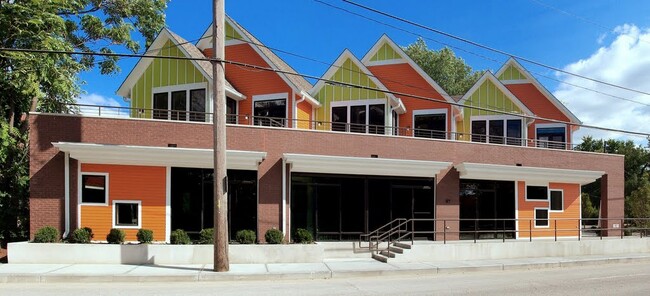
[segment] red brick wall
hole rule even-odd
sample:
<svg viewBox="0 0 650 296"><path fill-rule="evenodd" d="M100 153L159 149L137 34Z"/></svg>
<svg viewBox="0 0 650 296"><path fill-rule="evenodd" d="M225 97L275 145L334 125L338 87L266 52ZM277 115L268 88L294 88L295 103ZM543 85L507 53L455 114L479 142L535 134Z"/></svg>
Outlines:
<svg viewBox="0 0 650 296"><path fill-rule="evenodd" d="M368 157L373 154L386 158L441 161L448 161L458 164L464 162L511 165L520 164L524 166L603 171L607 173L603 183L603 207L602 212L605 217L623 217L623 156L513 146L509 146L377 135L347 134L340 133L244 126L228 126L227 131L227 149L267 152L267 156L260 166L258 171L259 183L258 232L263 235L268 228L281 226L281 158L283 153L295 153ZM185 148L212 148L212 125L151 120L116 119L34 114L30 119L30 149L32 161L30 165L31 187L32 231L49 223L57 224L62 228L63 178L63 156L50 143L61 141L152 146L166 146L169 142ZM441 217L458 217L458 181L457 172L453 171L438 175L438 193L436 216ZM70 169L74 176L77 171ZM447 205L446 196L451 200Z"/></svg>

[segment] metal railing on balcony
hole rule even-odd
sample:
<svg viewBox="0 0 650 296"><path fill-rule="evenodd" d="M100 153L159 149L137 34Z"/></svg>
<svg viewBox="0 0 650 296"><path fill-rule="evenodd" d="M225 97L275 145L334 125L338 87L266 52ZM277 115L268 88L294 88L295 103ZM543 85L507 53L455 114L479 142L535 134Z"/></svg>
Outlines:
<svg viewBox="0 0 650 296"><path fill-rule="evenodd" d="M397 136L470 142L514 146L520 146L566 150L574 150L576 145L570 143L514 137L456 132L440 130L420 129L416 128L342 122L318 121L293 118L294 119L243 114L227 114L226 121L230 124L264 126L282 128L293 128L337 132ZM106 106L82 104L67 104L61 107L62 112L92 116L111 117L119 117L194 122L212 122L212 113L196 111L125 107L126 106Z"/></svg>

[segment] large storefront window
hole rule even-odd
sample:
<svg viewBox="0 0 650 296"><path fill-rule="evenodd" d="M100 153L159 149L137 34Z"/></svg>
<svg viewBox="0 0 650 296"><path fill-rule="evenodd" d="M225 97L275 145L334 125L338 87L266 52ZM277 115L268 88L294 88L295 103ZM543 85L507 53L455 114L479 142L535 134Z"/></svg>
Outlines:
<svg viewBox="0 0 650 296"><path fill-rule="evenodd" d="M358 133L385 134L385 122L386 118L385 109L385 104L382 103L374 104L369 103L343 102L347 105L339 106L332 106L331 111L332 131L345 131Z"/></svg>
<svg viewBox="0 0 650 296"><path fill-rule="evenodd" d="M460 232L460 239L490 239L501 238L505 231L506 238L515 238L515 182L501 181L471 180L462 179L460 181Z"/></svg>

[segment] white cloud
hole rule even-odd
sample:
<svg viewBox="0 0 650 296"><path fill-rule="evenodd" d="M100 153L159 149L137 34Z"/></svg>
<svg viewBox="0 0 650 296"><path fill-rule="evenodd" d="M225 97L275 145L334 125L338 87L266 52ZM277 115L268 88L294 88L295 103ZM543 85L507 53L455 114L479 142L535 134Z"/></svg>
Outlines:
<svg viewBox="0 0 650 296"><path fill-rule="evenodd" d="M589 81L573 76L558 74L559 78L566 82L616 96L644 103L640 104L614 98L609 96L578 88L565 84L560 84L554 92L555 96L563 102L567 102L568 107L584 124L617 129L650 133L650 96L620 89ZM614 31L615 37L612 42L601 47L587 58L579 60L564 67L566 71L608 82L614 84L650 93L650 40L650 29L641 29L634 25L627 24L617 27ZM582 128L574 135L577 140L586 135L591 135L597 138L604 138L629 139L645 146L647 142L646 138L593 129Z"/></svg>
<svg viewBox="0 0 650 296"><path fill-rule="evenodd" d="M129 110L125 108L118 108L121 107L126 107L119 102L123 100L118 100L111 97L107 97L94 93L90 94L82 94L77 100L77 104L84 105L92 105L90 106L81 106L79 107L82 114L86 115L90 115L99 116L97 115L116 117L114 116L123 117L129 117Z"/></svg>

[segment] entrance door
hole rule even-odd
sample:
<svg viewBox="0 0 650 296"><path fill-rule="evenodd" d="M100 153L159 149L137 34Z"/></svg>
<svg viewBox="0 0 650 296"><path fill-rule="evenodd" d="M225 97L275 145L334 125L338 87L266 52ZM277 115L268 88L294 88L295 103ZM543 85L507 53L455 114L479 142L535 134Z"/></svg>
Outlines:
<svg viewBox="0 0 650 296"><path fill-rule="evenodd" d="M416 237L421 237L428 238L432 237L435 227L434 221L430 220L435 218L434 210L435 212L434 194L432 188L429 186L405 185L393 185L391 191L392 217L393 220L398 218L415 219L413 222L414 230L417 232Z"/></svg>

